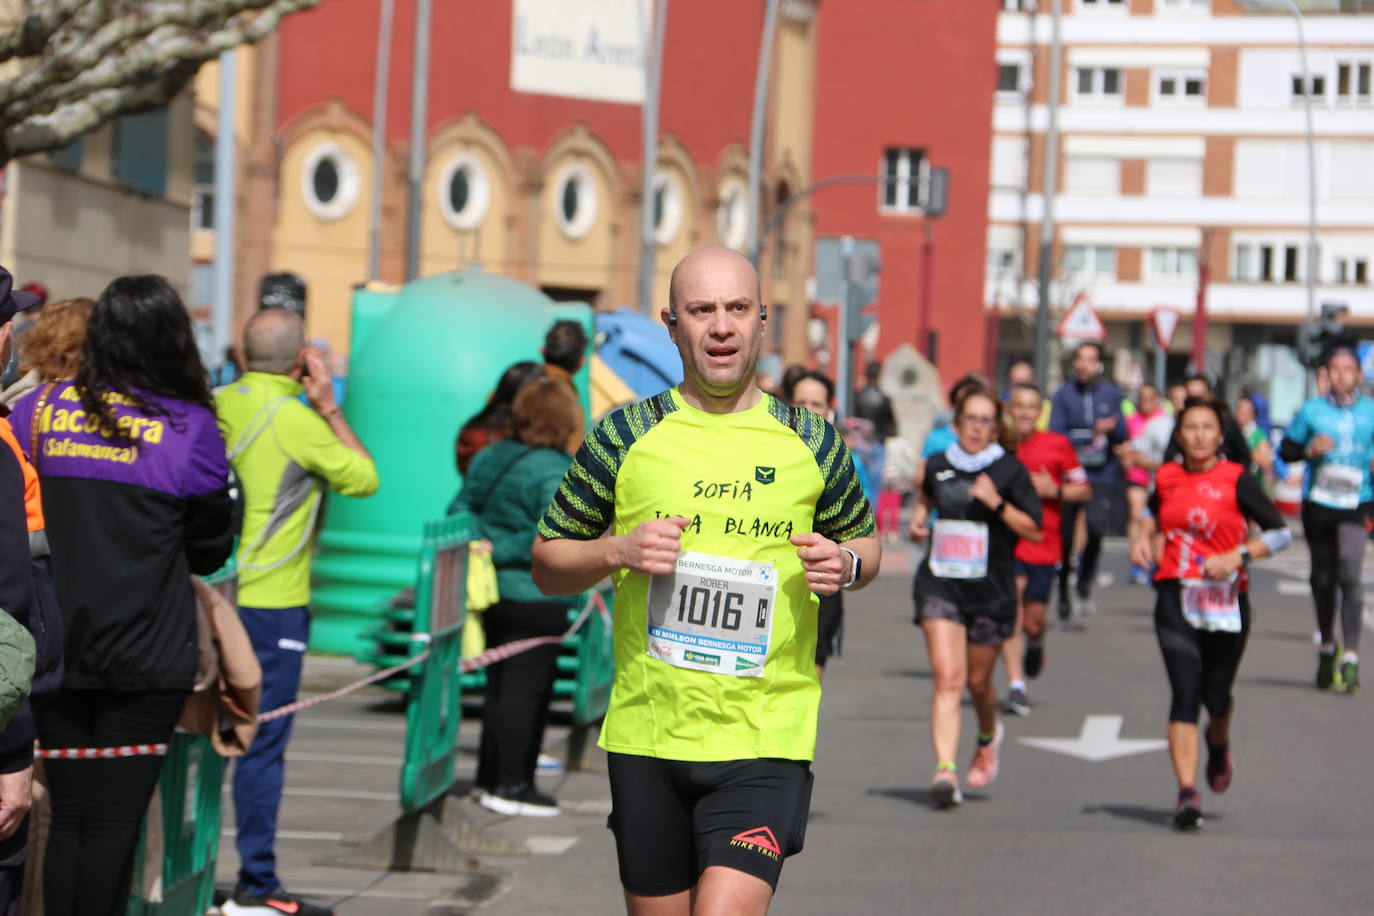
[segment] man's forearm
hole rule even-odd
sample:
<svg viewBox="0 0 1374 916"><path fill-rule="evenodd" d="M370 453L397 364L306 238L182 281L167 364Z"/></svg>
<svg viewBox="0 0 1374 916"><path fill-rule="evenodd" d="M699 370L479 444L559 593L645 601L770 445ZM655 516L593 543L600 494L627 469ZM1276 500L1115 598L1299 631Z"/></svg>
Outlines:
<svg viewBox="0 0 1374 916"><path fill-rule="evenodd" d="M549 539L537 534L531 548L532 577L535 584L545 595L558 596L579 594L595 586L613 572L621 568L614 558L614 537L604 537L592 540L580 540L569 538Z"/></svg>
<svg viewBox="0 0 1374 916"><path fill-rule="evenodd" d="M342 444L367 458L371 460L372 456L351 428L339 407L335 406L332 409L320 412Z"/></svg>

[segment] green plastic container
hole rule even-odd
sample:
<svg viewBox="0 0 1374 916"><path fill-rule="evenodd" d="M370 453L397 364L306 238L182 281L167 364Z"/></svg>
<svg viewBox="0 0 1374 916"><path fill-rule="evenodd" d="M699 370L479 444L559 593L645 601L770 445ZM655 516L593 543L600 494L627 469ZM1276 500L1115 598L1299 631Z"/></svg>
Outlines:
<svg viewBox="0 0 1374 916"><path fill-rule="evenodd" d="M455 466L454 443L460 426L481 409L504 369L518 360L539 360L545 334L554 321L567 318L583 322L590 342L594 334L592 309L583 303L556 303L537 289L503 276L475 269L419 279L395 293L359 289L354 302L355 333L344 409L349 422L378 462L381 485L374 497L355 499L330 494L313 572L311 647L317 651L352 655L370 645L365 631L378 622L378 607L398 590L413 584L424 522L443 515L461 483ZM590 416L588 370L585 364L574 380L586 415Z"/></svg>

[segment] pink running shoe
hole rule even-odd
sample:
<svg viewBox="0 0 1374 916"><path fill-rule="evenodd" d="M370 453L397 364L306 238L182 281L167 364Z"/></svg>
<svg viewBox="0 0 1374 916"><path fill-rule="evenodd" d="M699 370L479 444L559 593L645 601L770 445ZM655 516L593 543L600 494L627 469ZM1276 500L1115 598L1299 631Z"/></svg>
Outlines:
<svg viewBox="0 0 1374 916"><path fill-rule="evenodd" d="M1215 747L1208 744L1209 751L1206 769L1206 775L1209 786L1215 793L1224 793L1229 787L1234 777L1234 765L1228 744Z"/></svg>
<svg viewBox="0 0 1374 916"><path fill-rule="evenodd" d="M1004 727L1000 720L997 723L992 741L987 744L979 744L968 772L967 780L970 787L976 789L986 788L996 780L999 770L999 750L1004 734Z"/></svg>

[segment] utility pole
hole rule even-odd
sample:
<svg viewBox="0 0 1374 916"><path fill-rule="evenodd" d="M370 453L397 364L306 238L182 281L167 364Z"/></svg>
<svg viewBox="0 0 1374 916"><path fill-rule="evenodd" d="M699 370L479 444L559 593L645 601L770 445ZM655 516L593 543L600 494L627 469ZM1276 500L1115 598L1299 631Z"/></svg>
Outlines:
<svg viewBox="0 0 1374 916"><path fill-rule="evenodd" d="M1034 366L1037 382L1043 388L1047 387L1049 364L1050 302L1052 271L1052 257L1055 226L1053 213L1058 176L1058 112L1061 90L1060 74L1062 54L1060 25L1062 0L1049 0L1051 20L1051 42L1048 66L1048 115L1043 158L1042 213L1038 273L1038 303L1035 336Z"/></svg>
<svg viewBox="0 0 1374 916"><path fill-rule="evenodd" d="M656 203L655 177L658 154L658 121L662 67L669 0L651 1L651 22L646 24L645 34L646 50L651 49L645 63L645 97L642 108L643 156L643 176L641 194L640 246L641 250L638 298L640 310L651 318L654 312L653 293L656 253L655 229ZM648 44L650 27L652 31L652 45Z"/></svg>
<svg viewBox="0 0 1374 916"><path fill-rule="evenodd" d="M385 171L384 167L387 125L387 108L391 39L394 16L394 0L381 0L373 104L371 210L369 232L369 256L368 279L373 282L378 279L380 272L382 201Z"/></svg>
<svg viewBox="0 0 1374 916"><path fill-rule="evenodd" d="M764 134L773 47L775 40L779 0L766 0L765 18L758 59L749 152L746 251L754 252L758 246L760 223L760 207Z"/></svg>
<svg viewBox="0 0 1374 916"><path fill-rule="evenodd" d="M1203 231L1201 245L1198 255L1198 280L1193 328L1193 337L1192 360L1195 373L1207 375L1207 352L1208 318L1206 300L1210 271L1208 252L1210 237L1209 231Z"/></svg>
<svg viewBox="0 0 1374 916"><path fill-rule="evenodd" d="M415 40L412 83L412 97L407 206L406 264L405 278L408 282L419 276L421 241L422 189L426 157L429 62L429 41L432 0L416 0Z"/></svg>
<svg viewBox="0 0 1374 916"><path fill-rule="evenodd" d="M232 339L234 308L234 267L236 260L236 152L235 119L237 91L236 78L236 52L228 49L219 55L219 90L215 163L213 219L215 234L213 269L214 291L212 302L212 345L211 359L218 363Z"/></svg>
<svg viewBox="0 0 1374 916"><path fill-rule="evenodd" d="M854 251L854 239L847 235L841 238L842 266L840 277L840 302L837 333L836 413L839 418L848 418L850 409L850 393L853 381L852 356L849 322L852 268Z"/></svg>

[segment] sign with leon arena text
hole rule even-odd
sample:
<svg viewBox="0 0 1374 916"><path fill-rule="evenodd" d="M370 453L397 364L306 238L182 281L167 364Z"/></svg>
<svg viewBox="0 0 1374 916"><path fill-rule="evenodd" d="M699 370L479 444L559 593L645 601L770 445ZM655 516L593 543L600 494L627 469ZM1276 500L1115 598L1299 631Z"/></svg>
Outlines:
<svg viewBox="0 0 1374 916"><path fill-rule="evenodd" d="M652 12L651 0L514 0L510 84L515 91L630 104L643 104L645 49Z"/></svg>

